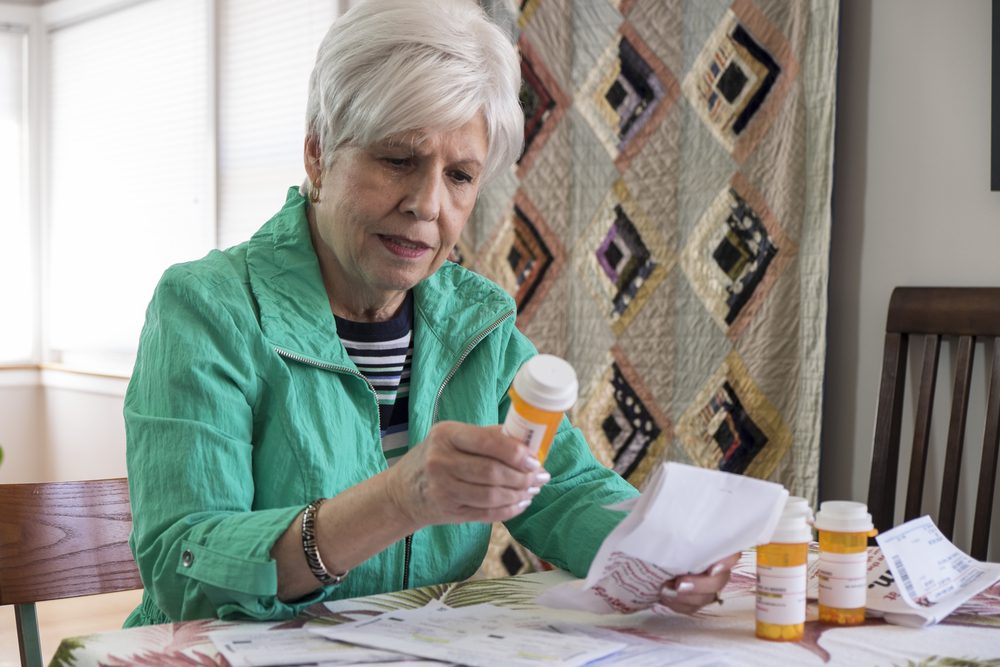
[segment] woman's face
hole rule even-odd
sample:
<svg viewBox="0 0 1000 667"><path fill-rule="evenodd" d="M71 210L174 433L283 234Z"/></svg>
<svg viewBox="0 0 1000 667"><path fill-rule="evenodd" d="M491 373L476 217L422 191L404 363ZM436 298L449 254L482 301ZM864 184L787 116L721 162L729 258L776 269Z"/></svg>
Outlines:
<svg viewBox="0 0 1000 667"><path fill-rule="evenodd" d="M488 149L485 121L480 114L464 125L448 132L409 132L369 147L346 145L339 148L331 166L319 172L315 141L306 140L306 168L313 183L321 182L319 203L312 204L310 220L324 279L335 313L352 319L377 320L392 316L408 290L438 269L454 247L475 204Z"/></svg>

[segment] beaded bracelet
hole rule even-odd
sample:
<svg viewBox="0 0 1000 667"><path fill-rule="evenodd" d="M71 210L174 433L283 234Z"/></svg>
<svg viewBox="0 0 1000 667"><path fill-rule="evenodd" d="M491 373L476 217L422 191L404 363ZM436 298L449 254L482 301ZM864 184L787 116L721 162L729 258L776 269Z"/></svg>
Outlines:
<svg viewBox="0 0 1000 667"><path fill-rule="evenodd" d="M313 575L325 586L339 585L350 571L332 574L328 571L322 561L316 540L315 527L315 520L318 509L325 499L321 498L309 504L303 513L301 526L303 550L308 565Z"/></svg>

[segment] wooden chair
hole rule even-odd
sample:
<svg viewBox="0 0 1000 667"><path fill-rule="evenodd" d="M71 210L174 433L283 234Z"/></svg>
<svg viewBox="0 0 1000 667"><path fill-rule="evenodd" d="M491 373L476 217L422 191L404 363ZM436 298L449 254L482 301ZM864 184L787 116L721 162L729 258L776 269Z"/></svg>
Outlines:
<svg viewBox="0 0 1000 667"><path fill-rule="evenodd" d="M54 483L0 485L0 605L15 604L17 631L22 666L43 665L42 661L35 602L137 589L143 588L128 542L131 520L127 479L115 479Z"/></svg>
<svg viewBox="0 0 1000 667"><path fill-rule="evenodd" d="M961 462L966 430L974 354L977 340L993 350L987 400L982 454L978 483L970 555L980 560L986 560L997 470L998 444L1000 437L1000 288L938 288L898 287L892 293L888 311L881 384L879 392L868 502L877 529L884 531L894 526L894 516L908 347L911 336L922 337L922 359L916 397L914 431L903 521L920 516L925 479L940 348L943 337L957 342L952 392L937 525L945 536L952 539L956 516Z"/></svg>

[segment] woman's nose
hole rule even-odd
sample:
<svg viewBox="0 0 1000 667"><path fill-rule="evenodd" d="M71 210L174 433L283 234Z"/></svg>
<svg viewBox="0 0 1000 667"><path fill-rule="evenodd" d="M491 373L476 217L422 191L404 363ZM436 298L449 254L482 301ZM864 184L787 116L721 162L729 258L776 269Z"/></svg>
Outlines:
<svg viewBox="0 0 1000 667"><path fill-rule="evenodd" d="M402 203L403 212L412 214L417 220L436 220L440 212L442 191L444 185L442 176L427 172L419 172L414 174L410 182L408 191Z"/></svg>

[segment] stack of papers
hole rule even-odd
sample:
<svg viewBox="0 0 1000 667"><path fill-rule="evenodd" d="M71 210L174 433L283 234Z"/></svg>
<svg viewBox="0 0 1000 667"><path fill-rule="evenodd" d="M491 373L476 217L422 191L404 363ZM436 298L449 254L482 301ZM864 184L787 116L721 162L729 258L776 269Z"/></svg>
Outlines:
<svg viewBox="0 0 1000 667"><path fill-rule="evenodd" d="M595 667L666 667L674 664L689 667L725 667L734 664L721 652L661 643L595 626L582 626L523 611L514 611L490 605L451 608L436 601L418 609L388 612L373 618L335 626L318 625L288 630L226 630L209 633L213 642L232 667L275 667L287 665L314 665L321 667L373 664L383 667L439 667L443 665L470 665L474 667L577 667L586 664Z"/></svg>
<svg viewBox="0 0 1000 667"><path fill-rule="evenodd" d="M915 627L921 627L939 622L963 603L1000 580L1000 564L977 561L961 551L944 536L927 515L905 523L876 537L880 550L869 559L867 609L891 623Z"/></svg>
<svg viewBox="0 0 1000 667"><path fill-rule="evenodd" d="M262 631L256 628L241 628L230 630L222 630L209 633L212 642L231 667L276 667L286 665L323 665L327 667L366 664L377 664L381 667L417 666L440 667L440 662L411 659L396 652L334 642L306 628L268 630Z"/></svg>
<svg viewBox="0 0 1000 667"><path fill-rule="evenodd" d="M478 667L495 667L500 664L515 667L533 667L541 664L579 667L620 650L625 644L619 641L592 638L581 633L563 634L535 627L522 614L490 605L477 605L455 609L439 603L412 610L385 613L371 619L325 628L318 628L314 631L330 639L392 650L428 658Z"/></svg>

